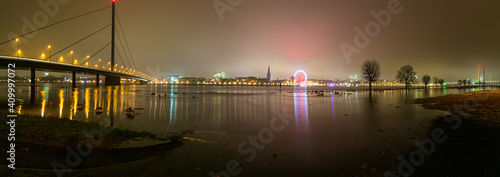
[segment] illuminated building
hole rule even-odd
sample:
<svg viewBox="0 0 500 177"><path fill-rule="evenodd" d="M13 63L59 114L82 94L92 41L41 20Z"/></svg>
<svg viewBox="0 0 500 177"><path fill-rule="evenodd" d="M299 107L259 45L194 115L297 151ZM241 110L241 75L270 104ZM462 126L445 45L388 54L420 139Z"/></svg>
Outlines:
<svg viewBox="0 0 500 177"><path fill-rule="evenodd" d="M179 76L177 75L171 75L173 76L169 76L168 80L170 81L168 82L179 82Z"/></svg>
<svg viewBox="0 0 500 177"><path fill-rule="evenodd" d="M351 82L354 82L359 81L358 75L353 75L355 76L350 75L349 77L349 81Z"/></svg>
<svg viewBox="0 0 500 177"><path fill-rule="evenodd" d="M271 81L272 80L270 70L270 66L268 66L267 79L267 81Z"/></svg>
<svg viewBox="0 0 500 177"><path fill-rule="evenodd" d="M478 68L478 82L480 83L484 83L486 82L485 77L485 65L483 64L484 65L479 65Z"/></svg>
<svg viewBox="0 0 500 177"><path fill-rule="evenodd" d="M225 73L226 72L218 72L214 73L214 74L213 78L216 79L222 79L226 78Z"/></svg>

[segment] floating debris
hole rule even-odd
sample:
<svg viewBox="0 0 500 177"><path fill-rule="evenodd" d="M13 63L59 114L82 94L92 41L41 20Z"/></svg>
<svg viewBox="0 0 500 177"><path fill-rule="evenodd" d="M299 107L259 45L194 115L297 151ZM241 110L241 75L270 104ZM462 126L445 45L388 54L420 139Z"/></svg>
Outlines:
<svg viewBox="0 0 500 177"><path fill-rule="evenodd" d="M135 117L135 111L130 107L125 110L126 112L127 118L132 119Z"/></svg>
<svg viewBox="0 0 500 177"><path fill-rule="evenodd" d="M78 111L82 111L84 108L83 104L77 104L77 109Z"/></svg>
<svg viewBox="0 0 500 177"><path fill-rule="evenodd" d="M103 113L103 108L101 107L96 107L96 110L95 111L97 115L99 115Z"/></svg>

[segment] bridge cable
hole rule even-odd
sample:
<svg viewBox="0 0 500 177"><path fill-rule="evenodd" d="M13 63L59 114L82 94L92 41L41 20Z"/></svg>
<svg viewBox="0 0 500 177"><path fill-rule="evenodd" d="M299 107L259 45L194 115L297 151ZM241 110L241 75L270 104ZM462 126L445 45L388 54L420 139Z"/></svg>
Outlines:
<svg viewBox="0 0 500 177"><path fill-rule="evenodd" d="M125 65L125 63L121 55L121 53L115 45L115 48L117 52L118 56L122 62L123 65Z"/></svg>
<svg viewBox="0 0 500 177"><path fill-rule="evenodd" d="M130 68L131 67L132 69L132 64L131 66L130 61L126 51L124 47L123 42L122 42L120 33L116 33L120 44L123 50L123 52L126 58L127 62ZM126 66L126 64L124 63L122 64Z"/></svg>
<svg viewBox="0 0 500 177"><path fill-rule="evenodd" d="M49 56L49 58L55 55L56 55L61 52L73 46L86 39L94 35L107 28L111 26L111 24L108 25L102 28L87 36L68 46L64 48L63 49L56 52Z"/></svg>
<svg viewBox="0 0 500 177"><path fill-rule="evenodd" d="M126 45L130 54L134 69L137 70L135 62L129 46L128 41L125 34L121 23L118 14L117 15L117 19L120 26L120 28L122 32L123 36L125 40Z"/></svg>
<svg viewBox="0 0 500 177"><path fill-rule="evenodd" d="M38 29L31 31L27 33L25 33L17 37L18 38L20 38L30 34L47 28L61 23L65 22L81 17L97 12L111 7L112 6L110 6L103 8L99 9L89 12L72 17L58 22L52 23L54 24L47 25ZM15 40L17 38L13 38L11 39L10 39L1 43L0 44L1 45L2 45L11 41Z"/></svg>
<svg viewBox="0 0 500 177"><path fill-rule="evenodd" d="M88 61L99 53L103 50L112 43L110 42L107 44L91 56L87 59L81 64L79 65L82 65L86 62Z"/></svg>

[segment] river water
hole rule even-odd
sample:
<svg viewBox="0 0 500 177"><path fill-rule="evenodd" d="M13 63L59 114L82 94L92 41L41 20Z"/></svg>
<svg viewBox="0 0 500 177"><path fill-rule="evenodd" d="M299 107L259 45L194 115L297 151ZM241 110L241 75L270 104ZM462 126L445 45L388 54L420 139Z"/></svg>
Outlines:
<svg viewBox="0 0 500 177"><path fill-rule="evenodd" d="M391 166L390 162L382 157L382 153L400 152L412 148L412 139L418 138L423 131L422 120L440 115L442 111L426 110L422 106L411 103L416 98L468 92L478 89L416 89L406 92L402 90L375 91L371 94L366 91L347 92L337 88L321 87L306 88L302 87L276 87L242 86L150 85L141 86L137 85L106 87L95 87L79 85L74 91L68 84L37 84L34 100L30 99L30 85L18 83L16 89L17 105L17 113L67 118L80 121L96 121L105 125L141 131L145 130L161 135L184 132L185 144L180 149L183 153L178 156L162 160L144 169L146 175L201 176L209 176L209 172L227 171L226 166L232 159L244 166L238 176L349 176L363 165L369 168L382 168ZM335 92L325 92L324 97L308 93L315 90L331 90ZM135 110L135 116L131 118L127 116L125 110L130 107ZM7 95L3 94L0 98L1 105L6 105ZM0 91L7 94L7 85L0 85ZM95 111L97 107L103 107L103 113L99 114ZM170 169L163 168L162 164L173 164ZM81 104L84 108L76 109Z"/></svg>

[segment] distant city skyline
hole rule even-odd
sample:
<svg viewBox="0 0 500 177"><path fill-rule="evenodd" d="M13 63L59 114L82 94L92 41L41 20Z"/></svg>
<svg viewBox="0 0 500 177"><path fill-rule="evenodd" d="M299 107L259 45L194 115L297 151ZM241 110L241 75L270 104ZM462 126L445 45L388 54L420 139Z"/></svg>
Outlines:
<svg viewBox="0 0 500 177"><path fill-rule="evenodd" d="M404 65L412 65L419 76L428 75L442 78L450 82L455 82L459 79L476 79L478 64L486 64L486 80L500 79L500 53L497 52L500 47L500 25L491 17L498 17L500 13L496 8L500 2L472 2L464 0L449 2L400 1L399 6L389 7L389 1L359 1L353 2L317 0L308 1L294 0L258 1L246 1L223 14L223 22L211 1L170 2L157 0L141 1L117 0L117 12L122 24L138 69L145 73L147 67L154 68L158 65L162 73L210 78L213 72L224 71L228 77L251 76L267 78L266 66L271 65L273 79L290 77L296 70L305 70L311 78L326 79L346 79L351 75L360 75L361 63L367 59L374 59L380 62L383 80L394 80L398 68ZM111 1L70 1L64 4L58 2L57 9L49 3L57 0L43 1L33 1L23 0L1 2L1 6L8 8L1 12L5 26L0 31L0 41L6 41L11 34L19 34L45 21L49 24L90 11L109 6ZM21 40L20 47L24 55L37 57L44 52L47 45L52 45L54 51L62 49L77 40L110 23L110 8L101 12L39 32ZM70 49L75 51L74 58L79 59L92 54L109 41L110 33L109 29ZM347 58L341 44L353 45L359 49ZM370 42L365 46L356 45L356 37L368 35ZM12 43L1 45L2 54L12 54L14 50ZM369 30L377 30L376 22L380 26L377 36L367 32L365 27L370 26ZM109 59L109 48L95 58ZM46 19L36 12L43 12L48 15ZM384 16L384 12L392 12L390 18ZM60 54L64 57L74 57L67 54ZM120 65L127 64L117 60Z"/></svg>

